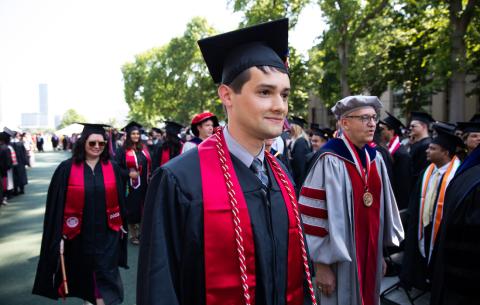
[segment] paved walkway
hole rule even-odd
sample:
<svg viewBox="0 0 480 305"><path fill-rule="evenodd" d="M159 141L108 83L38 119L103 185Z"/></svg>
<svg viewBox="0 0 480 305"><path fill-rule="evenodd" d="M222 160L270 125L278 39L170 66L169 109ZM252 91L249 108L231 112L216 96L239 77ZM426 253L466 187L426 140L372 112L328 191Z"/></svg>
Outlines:
<svg viewBox="0 0 480 305"><path fill-rule="evenodd" d="M51 177L58 164L69 157L69 153L59 152L36 153L36 166L28 170L29 182L26 188L26 194L11 199L8 206L1 206L0 211L0 305L37 305L60 304L70 305L83 304L80 299L70 298L65 302L52 300L31 294L34 279L39 256L43 224L46 196ZM136 268L138 248L133 246L129 245L129 263L130 269L126 270L120 269L125 291L125 300L123 304L130 305L135 304L135 294Z"/></svg>
<svg viewBox="0 0 480 305"><path fill-rule="evenodd" d="M26 188L26 194L10 200L8 206L0 208L0 305L45 305L52 304L79 305L84 303L80 300L71 298L66 301L56 301L41 297L32 295L31 292L40 250L46 195L52 174L59 163L70 156L67 152L47 152L36 155L36 162L35 167L28 170L29 184ZM120 269L125 291L125 300L123 304L134 305L135 301L136 270L138 254L138 247L129 245L129 270ZM405 294L398 290L388 297L399 304L409 304ZM388 287L395 282L397 278L385 278L382 283L383 288ZM416 305L428 305L428 295L416 301Z"/></svg>

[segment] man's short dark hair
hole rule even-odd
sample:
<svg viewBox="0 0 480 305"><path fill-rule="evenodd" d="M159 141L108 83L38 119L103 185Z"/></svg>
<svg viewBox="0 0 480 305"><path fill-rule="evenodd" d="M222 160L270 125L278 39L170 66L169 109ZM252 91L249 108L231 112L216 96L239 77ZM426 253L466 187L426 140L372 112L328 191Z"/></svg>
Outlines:
<svg viewBox="0 0 480 305"><path fill-rule="evenodd" d="M237 94L241 93L242 88L245 83L249 81L251 76L250 69L246 69L237 76L234 79L230 84L225 84L228 86ZM281 70L275 67L267 66L255 66L265 74L269 74L271 71L282 72L280 73L284 73L286 72Z"/></svg>

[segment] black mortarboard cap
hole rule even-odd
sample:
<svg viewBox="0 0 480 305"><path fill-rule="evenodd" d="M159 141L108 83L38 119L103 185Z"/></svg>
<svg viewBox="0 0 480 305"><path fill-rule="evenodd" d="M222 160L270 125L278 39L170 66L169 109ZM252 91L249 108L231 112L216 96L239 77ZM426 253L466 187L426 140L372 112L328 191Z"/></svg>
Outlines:
<svg viewBox="0 0 480 305"><path fill-rule="evenodd" d="M165 121L165 129L167 134L174 135L178 135L183 127L182 125L176 122L172 121Z"/></svg>
<svg viewBox="0 0 480 305"><path fill-rule="evenodd" d="M84 127L81 134L82 137L87 138L92 134L100 134L104 136L105 137L106 136L105 127L112 127L109 125L103 124L83 123L77 123L83 125Z"/></svg>
<svg viewBox="0 0 480 305"><path fill-rule="evenodd" d="M460 130L464 133L476 132L480 132L480 121L478 122L458 122L457 125L457 129Z"/></svg>
<svg viewBox="0 0 480 305"><path fill-rule="evenodd" d="M303 126L307 123L306 120L300 117L292 116L290 120L290 124L294 124L298 125L303 128L305 127Z"/></svg>
<svg viewBox="0 0 480 305"><path fill-rule="evenodd" d="M151 130L156 132L157 133L162 133L162 130L161 129L156 127L152 127Z"/></svg>
<svg viewBox="0 0 480 305"><path fill-rule="evenodd" d="M4 127L3 131L11 137L15 137L16 133L16 132L12 130L7 127Z"/></svg>
<svg viewBox="0 0 480 305"><path fill-rule="evenodd" d="M333 130L332 130L329 128L312 128L312 134L315 135L319 136L328 141L329 139L333 138Z"/></svg>
<svg viewBox="0 0 480 305"><path fill-rule="evenodd" d="M437 136L433 138L432 143L437 144L441 146L452 153L454 153L455 152L457 147L462 147L463 143L461 139L453 133L437 125L433 127L437 134Z"/></svg>
<svg viewBox="0 0 480 305"><path fill-rule="evenodd" d="M476 115L475 113L469 121L470 122L480 122L480 113L476 113Z"/></svg>
<svg viewBox="0 0 480 305"><path fill-rule="evenodd" d="M213 80L216 84L220 83L229 84L242 72L247 69L254 66L270 66L275 67L287 73L286 60L288 56L288 19L285 18L233 31L199 40L198 44Z"/></svg>
<svg viewBox="0 0 480 305"><path fill-rule="evenodd" d="M135 130L139 130L140 134L142 132L141 128L143 127L142 125L134 121L132 121L129 123L123 128L121 129L124 131L128 134Z"/></svg>
<svg viewBox="0 0 480 305"><path fill-rule="evenodd" d="M420 121L428 125L429 124L435 122L435 121L430 114L423 112L411 112L411 121L415 120Z"/></svg>
<svg viewBox="0 0 480 305"><path fill-rule="evenodd" d="M8 143L9 142L11 137L10 134L6 133L8 132L3 131L1 132L0 133L0 140L6 143Z"/></svg>
<svg viewBox="0 0 480 305"><path fill-rule="evenodd" d="M402 135L402 128L404 129L406 128L404 124L398 119L390 113L387 111L386 110L387 117L380 122L385 125L394 130L397 135Z"/></svg>
<svg viewBox="0 0 480 305"><path fill-rule="evenodd" d="M446 122L438 121L432 125L432 128L436 131L438 131L440 129L453 134L457 128L458 127L454 124Z"/></svg>

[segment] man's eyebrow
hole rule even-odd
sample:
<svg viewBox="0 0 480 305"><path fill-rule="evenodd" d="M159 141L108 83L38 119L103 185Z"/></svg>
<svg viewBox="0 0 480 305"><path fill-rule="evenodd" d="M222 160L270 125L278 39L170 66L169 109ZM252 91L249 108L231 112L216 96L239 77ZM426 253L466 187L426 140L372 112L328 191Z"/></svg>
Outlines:
<svg viewBox="0 0 480 305"><path fill-rule="evenodd" d="M278 88L278 86L270 84L264 83L262 83L258 85L255 87L260 88L266 88L271 89L273 90ZM285 87L285 88L281 90L284 91L290 91L290 87Z"/></svg>

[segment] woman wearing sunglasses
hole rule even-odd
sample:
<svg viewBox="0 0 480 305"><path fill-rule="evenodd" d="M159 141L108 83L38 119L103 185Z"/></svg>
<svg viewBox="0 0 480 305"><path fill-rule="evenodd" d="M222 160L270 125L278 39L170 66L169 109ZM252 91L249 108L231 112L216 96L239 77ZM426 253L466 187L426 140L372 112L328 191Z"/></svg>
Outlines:
<svg viewBox="0 0 480 305"><path fill-rule="evenodd" d="M124 145L116 151L115 158L119 166L122 168L124 177L128 180L126 185L127 191L126 203L127 211L127 217L129 228L131 242L135 245L139 245L139 229L143 212L143 206L147 189L147 185L151 172L151 157L147 145L141 142L141 130L142 126L133 121L123 128L126 133L126 139Z"/></svg>
<svg viewBox="0 0 480 305"><path fill-rule="evenodd" d="M127 268L127 236L123 226L126 222L126 217L123 190L116 186L122 184L121 170L110 160L109 152L106 148L107 138L104 128L109 125L85 123L81 136L77 141L71 158L62 162L57 168L52 178L48 192L40 257L32 293L54 299L69 297L77 297L94 304L120 304L123 300L123 287L119 272L119 266Z"/></svg>

